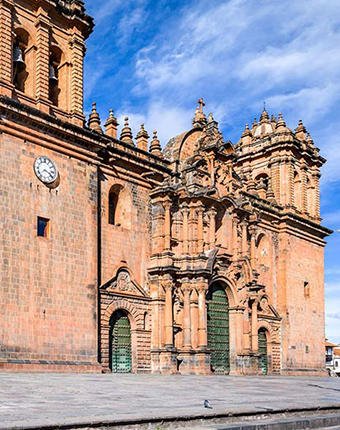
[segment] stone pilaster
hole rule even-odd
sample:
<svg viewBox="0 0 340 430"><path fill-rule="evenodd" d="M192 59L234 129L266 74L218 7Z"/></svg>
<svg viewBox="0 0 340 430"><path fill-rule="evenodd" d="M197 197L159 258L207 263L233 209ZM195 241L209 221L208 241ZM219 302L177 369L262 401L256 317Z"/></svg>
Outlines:
<svg viewBox="0 0 340 430"><path fill-rule="evenodd" d="M251 264L252 270L256 270L257 263L256 262L256 229L253 227L249 228L251 236L250 245L250 254Z"/></svg>
<svg viewBox="0 0 340 430"><path fill-rule="evenodd" d="M259 352L258 351L258 313L257 306L258 308L258 303L257 299L254 299L252 303L251 327L252 339L252 351L255 353Z"/></svg>
<svg viewBox="0 0 340 430"><path fill-rule="evenodd" d="M11 98L12 92L14 87L12 83L13 75L13 39L12 32L13 20L12 13L13 15L14 2L11 0L0 0L0 93L5 95Z"/></svg>
<svg viewBox="0 0 340 430"><path fill-rule="evenodd" d="M216 226L216 216L217 212L215 208L213 206L209 211L209 245L210 243L209 248L211 249L215 248L215 244Z"/></svg>
<svg viewBox="0 0 340 430"><path fill-rule="evenodd" d="M191 290L191 286L188 280L184 280L183 283L182 288L184 300L184 306L183 329L183 335L184 339L183 346L184 350L191 350L192 346L191 337L191 323L190 302Z"/></svg>
<svg viewBox="0 0 340 430"><path fill-rule="evenodd" d="M36 29L36 42L37 46L36 65L36 97L38 104L38 108L43 111L49 113L51 103L49 100L49 66L50 44L50 31L51 27L50 20L46 11L45 11L40 7L38 12L37 19L35 23Z"/></svg>
<svg viewBox="0 0 340 430"><path fill-rule="evenodd" d="M165 347L168 348L173 348L173 305L172 296L173 286L172 282L168 281L166 281L163 286L165 291Z"/></svg>
<svg viewBox="0 0 340 430"><path fill-rule="evenodd" d="M85 49L85 45L81 37L75 34L69 39L69 45L71 53L72 62L71 79L71 87L70 108L70 112L72 116L72 122L80 126L82 126L84 122L83 107L83 62Z"/></svg>
<svg viewBox="0 0 340 430"><path fill-rule="evenodd" d="M287 185L288 189L287 190L287 204L291 207L295 206L294 205L294 169L293 158L289 156L287 167Z"/></svg>
<svg viewBox="0 0 340 430"><path fill-rule="evenodd" d="M271 178L272 186L276 201L280 204L281 202L280 181L281 181L280 168L280 164L279 160L275 159L271 159L269 166L270 165Z"/></svg>
<svg viewBox="0 0 340 430"><path fill-rule="evenodd" d="M198 215L197 224L197 252L199 253L203 253L204 251L204 239L203 222L203 218L205 209L204 206L199 206L197 210Z"/></svg>
<svg viewBox="0 0 340 430"><path fill-rule="evenodd" d="M188 232L188 222L189 210L187 206L188 205L183 205L182 212L183 219L182 232L182 254L188 254L189 249Z"/></svg>
<svg viewBox="0 0 340 430"><path fill-rule="evenodd" d="M301 167L301 210L303 213L307 213L308 211L307 192L307 167L304 163Z"/></svg>
<svg viewBox="0 0 340 430"><path fill-rule="evenodd" d="M314 214L313 212L314 217L318 218L319 220L320 216L320 179L321 175L319 171L315 171L317 172L313 172L314 192Z"/></svg>
<svg viewBox="0 0 340 430"><path fill-rule="evenodd" d="M171 248L171 202L169 201L165 201L163 205L164 207L165 212L164 223L164 250L170 250Z"/></svg>

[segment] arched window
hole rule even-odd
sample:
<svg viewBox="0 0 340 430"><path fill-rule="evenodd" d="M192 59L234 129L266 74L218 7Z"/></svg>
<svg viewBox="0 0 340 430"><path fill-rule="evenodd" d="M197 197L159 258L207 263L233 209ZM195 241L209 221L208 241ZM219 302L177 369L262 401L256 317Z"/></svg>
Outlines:
<svg viewBox="0 0 340 430"><path fill-rule="evenodd" d="M59 106L60 98L60 84L59 69L61 64L62 56L62 52L58 46L52 46L50 52L49 75L49 98L55 106Z"/></svg>
<svg viewBox="0 0 340 430"><path fill-rule="evenodd" d="M109 215L108 220L109 224L114 225L116 221L116 212L118 200L118 194L115 190L111 190L109 194Z"/></svg>
<svg viewBox="0 0 340 430"><path fill-rule="evenodd" d="M118 184L111 186L108 198L108 223L112 225L129 229L131 228L132 208L132 200L130 192L128 188Z"/></svg>
<svg viewBox="0 0 340 430"><path fill-rule="evenodd" d="M148 330L149 328L149 315L147 311L144 314L143 326L144 330Z"/></svg>
<svg viewBox="0 0 340 430"><path fill-rule="evenodd" d="M260 198L266 199L268 187L269 185L269 176L266 174L265 173L258 175L255 179L256 189Z"/></svg>
<svg viewBox="0 0 340 430"><path fill-rule="evenodd" d="M29 55L27 54L29 43L29 35L27 31L21 28L15 30L13 50L13 83L16 89L24 93L26 89L26 82L30 74L30 70L32 65L28 60Z"/></svg>

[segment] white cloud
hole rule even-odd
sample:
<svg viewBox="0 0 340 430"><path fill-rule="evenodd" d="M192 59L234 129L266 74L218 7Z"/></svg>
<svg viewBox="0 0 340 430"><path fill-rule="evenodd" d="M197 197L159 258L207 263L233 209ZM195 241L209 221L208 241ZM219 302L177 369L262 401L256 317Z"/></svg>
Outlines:
<svg viewBox="0 0 340 430"><path fill-rule="evenodd" d="M167 143L169 136L174 136L190 129L190 119L194 113L181 108L171 107L159 102L154 102L149 104L147 109L144 114L137 113L134 108L130 106L127 106L117 112L119 123L123 126L125 116L129 117L129 123L134 127L133 132L135 136L139 130L139 125L144 124L146 129L151 137L152 137L153 130L157 130L158 134L158 138L163 146Z"/></svg>
<svg viewBox="0 0 340 430"><path fill-rule="evenodd" d="M326 289L326 337L330 340L336 343L340 343L340 311L339 313L340 305L340 279L339 282L326 283Z"/></svg>

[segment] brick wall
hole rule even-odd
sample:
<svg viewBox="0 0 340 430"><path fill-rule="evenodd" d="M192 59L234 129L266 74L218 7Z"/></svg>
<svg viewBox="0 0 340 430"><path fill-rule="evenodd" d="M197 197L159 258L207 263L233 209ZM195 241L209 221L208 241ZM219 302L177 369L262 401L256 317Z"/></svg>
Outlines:
<svg viewBox="0 0 340 430"><path fill-rule="evenodd" d="M96 170L84 162L48 149L2 134L0 138L0 148L2 159L2 167L0 172L1 242L0 338L0 358L5 359L48 360L63 361L96 362L97 356L96 213ZM49 189L36 178L33 169L34 160L41 155L46 155L56 163L60 173L60 186L56 189ZM37 216L50 219L50 238L37 237Z"/></svg>

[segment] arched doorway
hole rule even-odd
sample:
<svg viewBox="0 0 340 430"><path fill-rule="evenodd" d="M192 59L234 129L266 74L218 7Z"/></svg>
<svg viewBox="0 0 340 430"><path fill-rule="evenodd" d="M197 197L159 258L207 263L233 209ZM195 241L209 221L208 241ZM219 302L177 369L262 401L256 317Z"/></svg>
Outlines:
<svg viewBox="0 0 340 430"><path fill-rule="evenodd" d="M267 338L266 331L264 328L260 328L258 334L258 341L259 349L258 349L260 356L260 364L262 372L262 374L267 374L268 372L268 363L267 342Z"/></svg>
<svg viewBox="0 0 340 430"><path fill-rule="evenodd" d="M109 362L110 368L113 373L126 373L131 372L132 366L131 341L131 330L129 318L125 312L121 310L116 310L113 314L110 321L110 335Z"/></svg>
<svg viewBox="0 0 340 430"><path fill-rule="evenodd" d="M211 351L211 365L212 371L216 374L228 374L230 369L229 335L229 302L225 290L222 285L218 283L214 283L210 288L207 295L207 324L208 346Z"/></svg>

